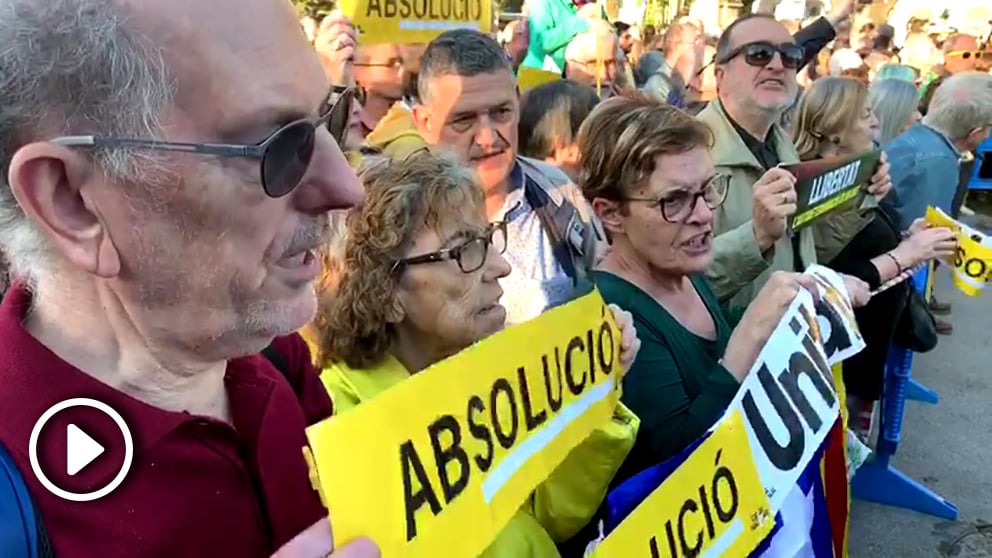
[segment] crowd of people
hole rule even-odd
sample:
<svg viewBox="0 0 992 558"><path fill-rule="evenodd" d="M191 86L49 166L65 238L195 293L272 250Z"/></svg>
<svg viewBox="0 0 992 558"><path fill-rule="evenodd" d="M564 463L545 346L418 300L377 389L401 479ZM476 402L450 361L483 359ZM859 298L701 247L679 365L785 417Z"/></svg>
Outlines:
<svg viewBox="0 0 992 558"><path fill-rule="evenodd" d="M746 14L719 31L684 16L661 30L607 21L598 3L529 0L526 15L495 34L456 28L425 44L367 44L341 13L304 23L284 0L229 0L134 3L95 0L0 0L0 248L4 260L0 314L0 439L28 483L44 538L57 555L377 556L374 540L335 546L332 526L302 458L306 427L358 407L387 389L498 331L530 320L596 286L622 329L623 396L612 417L576 448L521 508L483 556L581 556L609 488L681 452L720 419L797 292L817 289L802 272L816 262L842 273L868 348L842 363L851 431L868 443L889 345L900 333L913 294L906 281L873 297L869 293L923 264L953 257L955 233L923 222L928 205L957 216L964 208L969 158L992 130L992 55L979 38L958 34L936 39L915 28L897 51L888 24L861 25L855 0L836 0L830 13L806 22L778 21L768 14ZM123 414L134 434L137 458L125 484L101 501L68 502L48 492L31 473L28 445L33 422L59 400L95 396ZM783 165L875 151L884 151L861 197L797 233L787 225L797 210L796 178ZM562 78L520 93L516 74L525 67L558 73ZM932 312L950 311L946 304L928 301Z"/></svg>

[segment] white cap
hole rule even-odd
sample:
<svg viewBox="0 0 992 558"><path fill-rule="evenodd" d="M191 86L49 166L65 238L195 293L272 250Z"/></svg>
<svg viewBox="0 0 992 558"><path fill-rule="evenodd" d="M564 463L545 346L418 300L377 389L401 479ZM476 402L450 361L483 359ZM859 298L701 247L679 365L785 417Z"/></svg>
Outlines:
<svg viewBox="0 0 992 558"><path fill-rule="evenodd" d="M861 56L855 50L849 49L839 49L832 54L829 60L828 64L830 75L836 77L841 76L844 71L856 69L863 67L865 63Z"/></svg>

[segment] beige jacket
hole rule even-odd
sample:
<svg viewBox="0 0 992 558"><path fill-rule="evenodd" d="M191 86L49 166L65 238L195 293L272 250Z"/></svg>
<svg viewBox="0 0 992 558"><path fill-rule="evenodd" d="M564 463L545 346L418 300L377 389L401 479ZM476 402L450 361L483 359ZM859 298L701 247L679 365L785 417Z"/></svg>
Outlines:
<svg viewBox="0 0 992 558"><path fill-rule="evenodd" d="M724 173L732 176L725 204L716 211L714 225L714 260L706 274L715 294L722 303L730 309L746 307L775 270L794 271L793 249L790 237L786 235L763 253L759 249L753 228L753 185L765 171L741 138L729 120L719 100L715 99L698 115L698 119L710 127L714 135L714 145L710 152L718 173ZM771 130L780 162L786 164L799 162L793 141L779 125L775 124ZM799 232L799 252L804 267L817 262L813 233L808 228Z"/></svg>
<svg viewBox="0 0 992 558"><path fill-rule="evenodd" d="M764 253L760 253L753 229L753 185L765 172L728 119L719 99L713 101L698 115L698 119L708 125L714 133L714 145L710 153L718 172L731 175L731 181L726 201L715 213L714 260L706 275L720 301L729 309L746 308L774 271L795 271L793 249L790 236L786 235ZM867 222L863 211L873 205L873 199L869 198L859 206L854 205L824 217L811 227L799 232L799 251L803 269L815 263L828 261L838 254ZM779 161L784 164L798 163L799 159L792 138L776 123L772 128Z"/></svg>

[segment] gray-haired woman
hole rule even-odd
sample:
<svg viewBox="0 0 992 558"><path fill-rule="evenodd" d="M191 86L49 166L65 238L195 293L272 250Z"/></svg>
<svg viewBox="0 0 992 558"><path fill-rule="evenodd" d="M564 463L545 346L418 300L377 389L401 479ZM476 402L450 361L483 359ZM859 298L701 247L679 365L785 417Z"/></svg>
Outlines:
<svg viewBox="0 0 992 558"><path fill-rule="evenodd" d="M884 79L871 84L868 97L871 109L878 121L878 126L875 139L879 145L883 147L922 118L918 108L921 94L915 84L899 79Z"/></svg>

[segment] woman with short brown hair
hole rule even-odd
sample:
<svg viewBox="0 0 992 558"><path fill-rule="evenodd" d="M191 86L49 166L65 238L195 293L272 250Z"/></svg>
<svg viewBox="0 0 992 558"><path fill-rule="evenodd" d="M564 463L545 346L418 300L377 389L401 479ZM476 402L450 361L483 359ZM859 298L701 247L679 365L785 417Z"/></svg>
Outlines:
<svg viewBox="0 0 992 558"><path fill-rule="evenodd" d="M632 313L642 346L624 381L622 401L642 419L639 437L619 476L618 481L675 455L706 432L724 413L772 330L800 288L809 284L807 278L793 273L775 273L744 314L736 330L724 315L702 274L712 260L713 212L725 201L729 179L717 173L708 152L713 137L707 126L681 111L641 94L630 94L603 101L587 119L578 135L583 172L581 187L611 239L611 249L592 276L605 299Z"/></svg>

